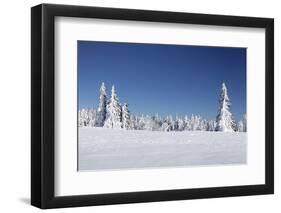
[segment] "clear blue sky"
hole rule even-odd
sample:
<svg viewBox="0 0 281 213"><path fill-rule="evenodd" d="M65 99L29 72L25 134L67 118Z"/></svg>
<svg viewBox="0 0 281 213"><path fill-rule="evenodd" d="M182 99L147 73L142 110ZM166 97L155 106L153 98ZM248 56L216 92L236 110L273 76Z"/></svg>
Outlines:
<svg viewBox="0 0 281 213"><path fill-rule="evenodd" d="M214 119L217 113L219 96L222 82L226 83L232 104L232 112L238 121L246 111L246 48L207 47L180 45L147 44L83 41L78 41L78 70L79 108L97 107L99 98L99 90L101 82L105 82L108 95L110 95L111 87L114 84L121 103L125 102L129 104L129 108L132 113L136 115L146 114L151 115L158 113L162 116L170 115L185 115L198 114L207 119Z"/></svg>

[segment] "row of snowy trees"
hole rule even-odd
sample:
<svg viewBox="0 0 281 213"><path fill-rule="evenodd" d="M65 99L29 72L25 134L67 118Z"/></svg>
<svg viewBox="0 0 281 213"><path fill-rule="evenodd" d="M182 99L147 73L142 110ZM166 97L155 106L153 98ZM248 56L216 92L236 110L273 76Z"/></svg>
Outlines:
<svg viewBox="0 0 281 213"><path fill-rule="evenodd" d="M121 104L117 95L114 85L112 86L110 99L108 101L105 84L103 82L100 89L99 105L97 109L92 108L90 109L83 109L79 110L79 126L101 127L112 128L121 128L129 130L139 130L162 131L197 131L195 130L204 131L215 131L232 132L236 131L243 132L247 132L247 120L245 114L241 121L237 122L235 121L231 112L230 111L230 101L227 93L227 89L224 83L222 85L222 90L219 101L219 111L216 120L207 120L197 115L186 116L182 117L177 116L175 117L171 116L163 117L158 116L157 114L153 116L145 115L147 116L137 116L130 114L127 103Z"/></svg>
<svg viewBox="0 0 281 213"><path fill-rule="evenodd" d="M96 111L94 108L90 109L83 109L79 111L79 126L105 127L110 128L117 128L132 129L132 122L130 113L128 108L128 104L121 105L118 97L116 93L114 85L112 87L110 100L108 102L107 97L106 88L104 83L102 83L100 90L99 105Z"/></svg>

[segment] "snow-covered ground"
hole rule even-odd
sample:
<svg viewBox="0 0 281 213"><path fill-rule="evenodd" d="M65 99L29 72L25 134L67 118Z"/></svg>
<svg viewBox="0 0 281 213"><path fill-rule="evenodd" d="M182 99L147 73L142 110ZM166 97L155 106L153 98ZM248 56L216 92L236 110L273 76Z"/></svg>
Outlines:
<svg viewBox="0 0 281 213"><path fill-rule="evenodd" d="M91 170L120 169L125 169L143 168L191 166L206 165L241 164L246 163L247 134L243 132L226 133L222 132L193 131L171 132L150 131L140 130L122 130L92 127L79 127L79 151L78 162L80 171Z"/></svg>

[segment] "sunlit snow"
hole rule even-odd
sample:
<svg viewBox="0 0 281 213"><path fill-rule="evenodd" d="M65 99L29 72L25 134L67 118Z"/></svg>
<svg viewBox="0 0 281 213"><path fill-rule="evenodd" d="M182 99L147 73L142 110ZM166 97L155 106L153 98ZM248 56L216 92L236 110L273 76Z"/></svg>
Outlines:
<svg viewBox="0 0 281 213"><path fill-rule="evenodd" d="M246 164L247 133L243 132L220 132L198 131L181 131L163 132L157 131L135 130L113 129L93 127L79 127L78 158L78 165L79 171L92 170L107 170L126 169L149 168L175 167L184 166L217 165L234 164Z"/></svg>

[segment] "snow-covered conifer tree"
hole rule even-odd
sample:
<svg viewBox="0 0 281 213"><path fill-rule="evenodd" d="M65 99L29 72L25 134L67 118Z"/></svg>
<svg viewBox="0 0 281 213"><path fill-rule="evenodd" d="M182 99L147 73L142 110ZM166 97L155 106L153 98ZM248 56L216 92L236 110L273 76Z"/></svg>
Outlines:
<svg viewBox="0 0 281 213"><path fill-rule="evenodd" d="M78 111L78 122L80 127L87 126L91 126L91 127L95 126L96 116L96 110L93 108L89 109L82 109Z"/></svg>
<svg viewBox="0 0 281 213"><path fill-rule="evenodd" d="M185 128L185 124L184 119L180 118L178 118L178 129L179 131L183 131Z"/></svg>
<svg viewBox="0 0 281 213"><path fill-rule="evenodd" d="M136 125L138 130L144 130L144 127L146 123L146 119L143 114L141 117L136 117Z"/></svg>
<svg viewBox="0 0 281 213"><path fill-rule="evenodd" d="M247 132L247 118L246 114L244 114L242 122L243 122L243 132Z"/></svg>
<svg viewBox="0 0 281 213"><path fill-rule="evenodd" d="M117 95L115 89L114 84L112 87L111 93L111 97L110 102L107 106L107 114L104 126L108 128L122 128L122 109Z"/></svg>
<svg viewBox="0 0 281 213"><path fill-rule="evenodd" d="M162 123L161 130L166 132L170 131L171 127L168 123L169 122L165 121Z"/></svg>
<svg viewBox="0 0 281 213"><path fill-rule="evenodd" d="M153 117L154 119L154 130L160 131L160 129L162 125L162 120L160 116L159 117L158 113Z"/></svg>
<svg viewBox="0 0 281 213"><path fill-rule="evenodd" d="M128 129L126 130L131 129L131 125L130 114L128 107L128 105L126 102L122 107L122 128L126 129Z"/></svg>
<svg viewBox="0 0 281 213"><path fill-rule="evenodd" d="M160 124L158 119L159 119L158 115L154 116L148 116L148 114L145 118L145 123L143 127L143 129L152 131L156 131L160 129Z"/></svg>
<svg viewBox="0 0 281 213"><path fill-rule="evenodd" d="M130 115L130 119L131 129L136 130L137 128L137 124L138 120L137 122L137 117L133 115Z"/></svg>
<svg viewBox="0 0 281 213"><path fill-rule="evenodd" d="M144 118L144 124L143 129L146 130L150 130L150 131L154 130L154 118L148 115L147 114Z"/></svg>
<svg viewBox="0 0 281 213"><path fill-rule="evenodd" d="M170 131L174 131L175 123L174 119L172 115L169 115L167 118L168 123L170 126L169 132Z"/></svg>
<svg viewBox="0 0 281 213"><path fill-rule="evenodd" d="M193 131L200 130L200 126L201 118L200 116L192 115L190 120L191 130Z"/></svg>
<svg viewBox="0 0 281 213"><path fill-rule="evenodd" d="M238 123L238 132L243 132L244 130L243 123L244 122L240 120Z"/></svg>
<svg viewBox="0 0 281 213"><path fill-rule="evenodd" d="M172 127L173 131L178 131L179 129L179 118L180 117L176 116L174 122L173 120Z"/></svg>
<svg viewBox="0 0 281 213"><path fill-rule="evenodd" d="M205 130L210 131L215 131L216 125L216 121L212 120L208 120L210 121L207 121L207 129Z"/></svg>
<svg viewBox="0 0 281 213"><path fill-rule="evenodd" d="M184 119L185 130L190 131L191 129L191 121L188 116L185 116Z"/></svg>
<svg viewBox="0 0 281 213"><path fill-rule="evenodd" d="M97 116L96 111L93 107L92 109L89 109L88 112L89 123L88 126L93 127L96 125L96 121L97 117L95 116Z"/></svg>
<svg viewBox="0 0 281 213"><path fill-rule="evenodd" d="M86 109L81 109L81 111L80 109L78 113L79 121L79 125L80 127L87 126L88 126L89 121L88 114L88 110Z"/></svg>
<svg viewBox="0 0 281 213"><path fill-rule="evenodd" d="M100 89L99 104L96 115L96 126L101 127L103 127L106 118L107 102L107 97L106 88L104 82L102 82Z"/></svg>
<svg viewBox="0 0 281 213"><path fill-rule="evenodd" d="M238 131L238 122L237 124L236 120L233 119L234 123L233 121L232 129L235 131Z"/></svg>
<svg viewBox="0 0 281 213"><path fill-rule="evenodd" d="M208 127L208 121L205 119L201 119L199 124L199 128L197 128L201 131L207 131Z"/></svg>
<svg viewBox="0 0 281 213"><path fill-rule="evenodd" d="M172 131L172 127L171 123L172 121L172 117L171 116L167 116L166 119L165 118L162 124L161 129L163 131L169 132L167 131Z"/></svg>
<svg viewBox="0 0 281 213"><path fill-rule="evenodd" d="M79 126L88 126L89 121L88 116L88 110L86 109L81 109L79 112Z"/></svg>
<svg viewBox="0 0 281 213"><path fill-rule="evenodd" d="M230 111L230 107L231 105L229 97L228 98L227 88L225 84L226 83L222 83L221 95L220 96L219 103L219 107L218 114L216 118L216 131L229 132L234 132L236 124Z"/></svg>

